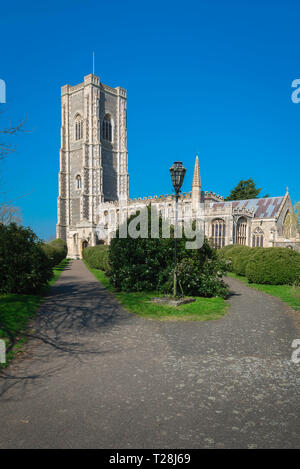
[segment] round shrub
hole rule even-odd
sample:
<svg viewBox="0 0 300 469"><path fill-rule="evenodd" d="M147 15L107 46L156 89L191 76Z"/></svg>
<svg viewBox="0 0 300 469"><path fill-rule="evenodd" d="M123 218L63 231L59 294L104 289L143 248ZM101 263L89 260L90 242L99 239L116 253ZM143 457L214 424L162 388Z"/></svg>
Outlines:
<svg viewBox="0 0 300 469"><path fill-rule="evenodd" d="M250 283L279 285L288 284L292 284L300 280L300 254L295 251L285 248L265 248L265 249L257 251L249 261L246 268L246 275Z"/></svg>
<svg viewBox="0 0 300 469"><path fill-rule="evenodd" d="M112 239L109 249L109 272L110 282L117 290L128 291L147 291L156 290L162 287L166 282L174 265L174 246L173 229L171 229L171 238L162 238L162 218L159 216L159 238L155 238L151 237L151 218L148 211L150 222L148 225L148 238L133 238L128 236L127 238L119 238L119 230L117 230L116 237ZM185 238L177 239L177 257L178 263L183 258L186 251L185 246ZM128 226L137 215L132 215L126 222Z"/></svg>
<svg viewBox="0 0 300 469"><path fill-rule="evenodd" d="M151 224L148 225L148 238L118 238L118 230L116 236L111 242L109 252L109 260L110 268L109 275L111 284L119 290L128 291L157 290L166 293L173 293L174 257L174 230L171 229L171 238L162 238L162 220L160 216L159 233L159 238L151 238ZM221 279L225 270L224 263L218 259L215 249L210 244L206 238L203 245L200 249L186 249L186 237L177 239L177 261L178 283L178 293L208 297L217 296L225 296L229 293ZM134 216L126 222L130 223Z"/></svg>
<svg viewBox="0 0 300 469"><path fill-rule="evenodd" d="M242 245L229 245L217 251L218 253L218 257L222 260L226 262L227 266L227 271L235 272L236 274L236 263L240 256L244 254L248 256L248 254L252 248Z"/></svg>
<svg viewBox="0 0 300 469"><path fill-rule="evenodd" d="M45 254L46 254L50 261L52 266L58 265L62 260L66 258L67 252L67 245L65 241L61 239L56 239L52 241L51 242L42 244L42 248Z"/></svg>
<svg viewBox="0 0 300 469"><path fill-rule="evenodd" d="M56 252L55 253L55 265L60 263L62 260L66 258L67 254L67 244L65 240L59 238L54 240L49 243L48 244L54 248Z"/></svg>
<svg viewBox="0 0 300 469"><path fill-rule="evenodd" d="M261 252L264 248L260 247L253 248L249 247L247 247L247 249L240 250L237 254L233 256L233 261L232 266L233 272L237 274L237 275L244 276L246 275L246 269L247 265L250 260L257 252Z"/></svg>
<svg viewBox="0 0 300 469"><path fill-rule="evenodd" d="M218 249L218 256L224 257L226 255L227 251L231 250L231 249L236 247L236 245L232 244L228 244L230 245L227 245L220 249Z"/></svg>
<svg viewBox="0 0 300 469"><path fill-rule="evenodd" d="M6 226L0 223L0 292L5 293L30 293L38 291L52 278L52 269L50 260L42 249L42 244L39 239L31 229L22 227L13 223Z"/></svg>
<svg viewBox="0 0 300 469"><path fill-rule="evenodd" d="M56 265L56 258L57 252L54 247L47 243L43 243L42 245L41 243L41 248L49 260L51 264L52 267Z"/></svg>
<svg viewBox="0 0 300 469"><path fill-rule="evenodd" d="M92 247L88 247L84 249L83 250L83 257L92 269L93 268L94 268L106 271L108 270L108 246L106 245L99 245Z"/></svg>

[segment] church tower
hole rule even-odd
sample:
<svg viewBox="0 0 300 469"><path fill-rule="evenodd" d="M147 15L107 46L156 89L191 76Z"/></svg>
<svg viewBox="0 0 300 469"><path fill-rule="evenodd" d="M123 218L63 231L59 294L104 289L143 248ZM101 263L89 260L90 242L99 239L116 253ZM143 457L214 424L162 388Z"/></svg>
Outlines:
<svg viewBox="0 0 300 469"><path fill-rule="evenodd" d="M201 182L199 164L199 159L197 154L196 156L194 170L192 188L192 207L193 211L197 211L199 208L201 200Z"/></svg>
<svg viewBox="0 0 300 469"><path fill-rule="evenodd" d="M76 86L64 85L61 90L61 138L59 184L57 236L67 241L69 250L73 255L80 255L80 242L84 241L86 245L95 245L97 241L95 229L97 225L97 208L100 203L107 201L128 201L128 166L126 113L127 103L127 91L120 87L112 88L100 82L100 78L92 74L84 77L84 81Z"/></svg>

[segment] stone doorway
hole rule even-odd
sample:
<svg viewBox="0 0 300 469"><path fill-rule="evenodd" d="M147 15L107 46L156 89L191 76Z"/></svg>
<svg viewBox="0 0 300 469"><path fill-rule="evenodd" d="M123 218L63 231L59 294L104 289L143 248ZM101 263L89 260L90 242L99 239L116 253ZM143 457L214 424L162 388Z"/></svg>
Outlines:
<svg viewBox="0 0 300 469"><path fill-rule="evenodd" d="M88 242L87 240L83 240L81 243L81 249L80 256L82 259L83 255L83 248L84 250L87 246L88 248Z"/></svg>

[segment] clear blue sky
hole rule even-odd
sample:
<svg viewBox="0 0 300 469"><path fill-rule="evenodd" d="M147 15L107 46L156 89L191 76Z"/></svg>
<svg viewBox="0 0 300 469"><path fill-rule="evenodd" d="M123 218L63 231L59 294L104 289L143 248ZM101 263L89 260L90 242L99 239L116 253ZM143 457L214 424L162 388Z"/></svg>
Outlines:
<svg viewBox="0 0 300 469"><path fill-rule="evenodd" d="M168 169L174 160L182 160L188 169L183 189L190 191L195 154L199 153L203 189L227 195L240 179L254 178L258 186L263 188L262 194L283 195L288 184L293 202L300 200L299 176L300 172L300 106L291 101L292 81L300 77L299 21L300 5L295 1L277 1L171 0L69 1L29 2L2 2L0 14L0 34L1 46L0 77L6 81L7 95L6 116L16 123L26 115L29 132L16 137L17 151L1 167L1 183L8 199L31 193L15 202L22 208L24 225L30 225L44 240L55 234L60 138L60 87L67 83L74 85L81 82L84 76L92 72L92 51L95 50L95 73L108 85L125 87L128 91L128 142L131 197L170 193L172 189ZM2 114L0 124L6 119Z"/></svg>

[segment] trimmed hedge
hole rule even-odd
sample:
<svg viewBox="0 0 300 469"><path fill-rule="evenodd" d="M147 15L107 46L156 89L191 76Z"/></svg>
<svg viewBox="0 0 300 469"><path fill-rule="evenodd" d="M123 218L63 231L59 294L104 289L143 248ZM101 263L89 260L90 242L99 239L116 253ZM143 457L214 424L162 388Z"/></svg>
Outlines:
<svg viewBox="0 0 300 469"><path fill-rule="evenodd" d="M237 273L236 270L237 268L240 272L241 267L239 263L241 259L248 256L253 249L247 246L237 245L229 245L217 251L219 258L227 263L227 267L228 271Z"/></svg>
<svg viewBox="0 0 300 469"><path fill-rule="evenodd" d="M52 267L55 265L55 258L56 252L54 247L49 244L43 243L45 244L41 244L41 248L49 260Z"/></svg>
<svg viewBox="0 0 300 469"><path fill-rule="evenodd" d="M249 261L246 268L246 275L250 283L264 284L281 285L288 284L290 285L300 281L300 254L295 251L285 248L261 248L260 251L255 253Z"/></svg>
<svg viewBox="0 0 300 469"><path fill-rule="evenodd" d="M108 261L108 246L106 245L96 245L98 246L84 248L83 251L83 257L92 269L93 268L100 269L100 270L107 271L109 266Z"/></svg>
<svg viewBox="0 0 300 469"><path fill-rule="evenodd" d="M259 247L257 247L253 248L249 247L246 249L241 250L238 254L234 256L233 261L233 271L238 275L242 276L246 276L246 268L249 262L252 258L257 252L261 252L265 248Z"/></svg>
<svg viewBox="0 0 300 469"><path fill-rule="evenodd" d="M59 238L54 240L49 243L52 247L54 247L58 254L56 255L60 257L60 258L58 263L62 261L67 255L67 244L65 240Z"/></svg>
<svg viewBox="0 0 300 469"><path fill-rule="evenodd" d="M266 284L292 284L300 280L300 254L287 248L264 248L260 247L252 248L247 246L233 245L229 245L217 251L219 258L227 262L227 269L238 275L246 276L251 283Z"/></svg>
<svg viewBox="0 0 300 469"><path fill-rule="evenodd" d="M56 239L48 243L42 244L42 248L44 252L49 259L51 263L52 266L59 264L62 260L66 258L67 254L67 246L66 242L62 239Z"/></svg>

